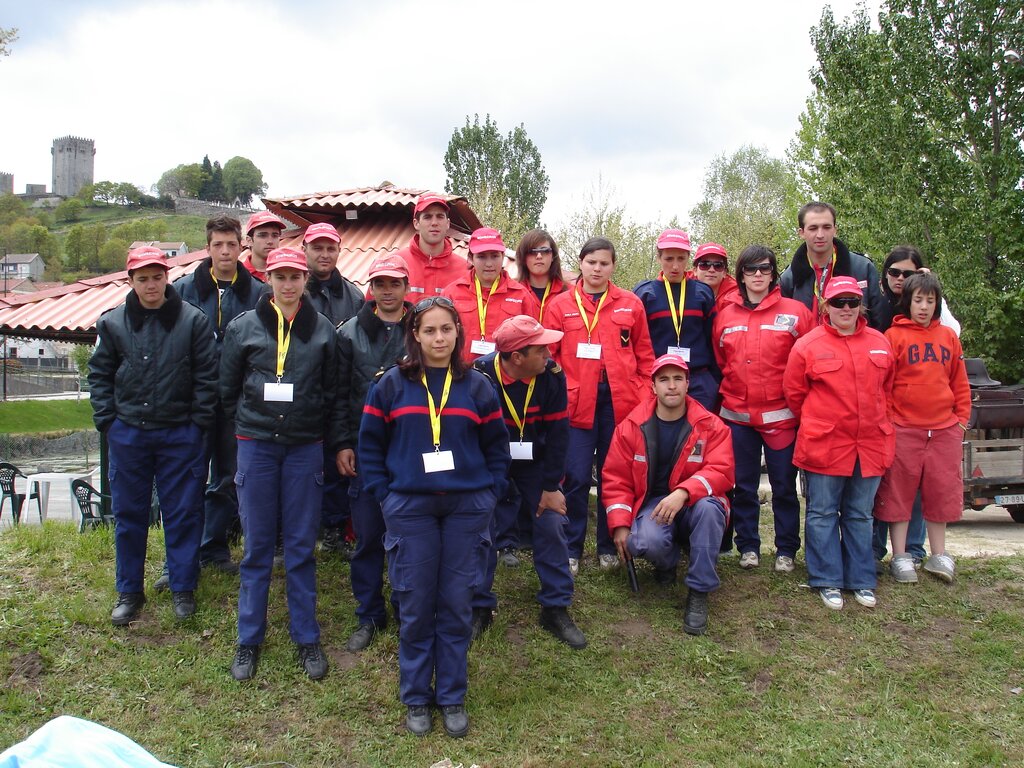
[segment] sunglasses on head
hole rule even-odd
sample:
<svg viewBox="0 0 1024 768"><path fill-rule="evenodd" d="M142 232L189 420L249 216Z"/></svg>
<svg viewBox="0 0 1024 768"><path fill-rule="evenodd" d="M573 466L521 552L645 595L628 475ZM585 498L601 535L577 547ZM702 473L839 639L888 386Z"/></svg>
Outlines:
<svg viewBox="0 0 1024 768"><path fill-rule="evenodd" d="M886 271L888 276L894 278L902 277L905 279L913 275L918 273L918 270L901 270L890 266Z"/></svg>
<svg viewBox="0 0 1024 768"><path fill-rule="evenodd" d="M723 261L718 261L700 260L695 262L695 268L705 271L725 271L726 267L726 263Z"/></svg>
<svg viewBox="0 0 1024 768"><path fill-rule="evenodd" d="M745 265L741 268L744 275L751 276L758 273L768 275L772 274L772 265L766 262L766 263L753 264Z"/></svg>
<svg viewBox="0 0 1024 768"><path fill-rule="evenodd" d="M860 306L862 302L861 297L853 296L840 296L829 299L827 303L832 307L837 308L856 308Z"/></svg>
<svg viewBox="0 0 1024 768"><path fill-rule="evenodd" d="M418 314L423 312L434 306L440 306L449 309L454 309L454 304L450 299L444 296L435 296L422 299L413 306L413 311Z"/></svg>
<svg viewBox="0 0 1024 768"><path fill-rule="evenodd" d="M540 247L531 249L527 252L534 255L545 255L553 253L553 249L550 247L544 246L546 247Z"/></svg>

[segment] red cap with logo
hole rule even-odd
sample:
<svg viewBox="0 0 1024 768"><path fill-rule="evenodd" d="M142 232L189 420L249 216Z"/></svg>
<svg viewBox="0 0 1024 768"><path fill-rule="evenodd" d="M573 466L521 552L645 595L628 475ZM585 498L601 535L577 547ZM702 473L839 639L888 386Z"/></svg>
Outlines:
<svg viewBox="0 0 1024 768"><path fill-rule="evenodd" d="M726 249L721 245L713 242L709 242L700 245L696 251L694 261L710 256L720 256L724 259L728 259Z"/></svg>
<svg viewBox="0 0 1024 768"><path fill-rule="evenodd" d="M483 227L476 230L471 234L468 248L471 254L476 254L487 252L505 252L506 247L499 232L495 229Z"/></svg>
<svg viewBox="0 0 1024 768"><path fill-rule="evenodd" d="M371 280L376 277L382 277L387 276L399 278L409 278L409 274L408 265L402 257L396 254L393 254L379 258L372 263L369 269L368 276Z"/></svg>
<svg viewBox="0 0 1024 768"><path fill-rule="evenodd" d="M253 230L259 227L270 225L278 226L282 231L287 226L284 221L269 211L262 211L252 215L247 222L245 231L246 235L250 235Z"/></svg>
<svg viewBox="0 0 1024 768"><path fill-rule="evenodd" d="M308 243L319 238L325 238L340 244L341 237L333 225L325 223L316 223L307 227L304 237L303 242Z"/></svg>
<svg viewBox="0 0 1024 768"><path fill-rule="evenodd" d="M684 250L688 252L692 250L690 238L687 232L679 229L667 229L660 234L657 241L657 250L675 249Z"/></svg>
<svg viewBox="0 0 1024 768"><path fill-rule="evenodd" d="M445 197L437 193L431 192L426 192L419 197L414 208L414 217L431 205L439 205L443 207L447 213L450 209L449 205Z"/></svg>
<svg viewBox="0 0 1024 768"><path fill-rule="evenodd" d="M863 291L858 283L854 278L847 276L834 276L827 284L824 290L823 297L826 300L842 295L850 295L859 297L863 297Z"/></svg>
<svg viewBox="0 0 1024 768"><path fill-rule="evenodd" d="M288 247L283 247L272 250L268 255L267 260L266 272L270 272L277 269L290 268L304 272L308 272L308 267L305 254L296 249Z"/></svg>
<svg viewBox="0 0 1024 768"><path fill-rule="evenodd" d="M127 257L126 268L129 272L146 266L155 265L163 267L165 269L169 269L170 265L168 263L166 254L159 249L151 246L144 246L130 250Z"/></svg>
<svg viewBox="0 0 1024 768"><path fill-rule="evenodd" d="M682 356L677 354L665 354L656 359L652 367L651 376L653 377L662 368L670 366L678 367L684 371L689 372L689 366Z"/></svg>
<svg viewBox="0 0 1024 768"><path fill-rule="evenodd" d="M496 348L499 352L513 352L528 346L541 345L547 345L560 341L563 336L563 332L544 328L535 318L525 315L519 315L507 319L500 324L494 333L494 337Z"/></svg>

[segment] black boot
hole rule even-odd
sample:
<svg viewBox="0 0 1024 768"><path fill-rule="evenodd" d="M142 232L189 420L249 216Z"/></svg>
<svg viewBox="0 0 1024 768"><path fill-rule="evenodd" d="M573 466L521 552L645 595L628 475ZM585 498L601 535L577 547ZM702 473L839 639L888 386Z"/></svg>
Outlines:
<svg viewBox="0 0 1024 768"><path fill-rule="evenodd" d="M540 613L540 626L562 642L574 649L580 649L585 648L587 644L584 634L575 624L569 615L565 607L543 607Z"/></svg>
<svg viewBox="0 0 1024 768"><path fill-rule="evenodd" d="M687 634L696 635L702 635L706 631L708 616L708 593L695 590L691 588L688 593L684 613L684 629Z"/></svg>
<svg viewBox="0 0 1024 768"><path fill-rule="evenodd" d="M493 622L493 614L491 608L473 608L471 642L475 641L490 627Z"/></svg>
<svg viewBox="0 0 1024 768"><path fill-rule="evenodd" d="M145 600L144 592L133 592L131 593L119 593L119 597L111 614L111 620L114 626L124 626L137 619Z"/></svg>

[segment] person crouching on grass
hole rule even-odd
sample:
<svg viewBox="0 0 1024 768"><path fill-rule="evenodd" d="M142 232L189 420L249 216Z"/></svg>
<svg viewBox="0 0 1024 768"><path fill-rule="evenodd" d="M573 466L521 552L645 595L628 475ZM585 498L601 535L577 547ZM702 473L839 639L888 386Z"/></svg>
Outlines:
<svg viewBox="0 0 1024 768"><path fill-rule="evenodd" d="M319 527L323 488L324 443L334 446L340 429L337 392L337 338L333 324L302 297L308 268L305 255L294 248L278 248L269 253L266 268L273 294L260 297L255 309L242 314L228 325L222 350L220 392L226 416L235 420L238 445L236 483L245 544L238 607L238 644L230 672L237 681L253 678L266 632L267 605L279 518L282 523L290 636L296 645L300 666L311 679L318 680L328 672L316 616L315 546Z"/></svg>
<svg viewBox="0 0 1024 768"><path fill-rule="evenodd" d="M915 496L920 493L931 554L922 567L943 581L952 582L955 575L954 559L945 551L945 530L947 523L958 521L962 515L962 442L971 414L971 395L960 342L955 332L940 322L942 291L938 279L930 273L917 273L906 279L898 306L901 313L885 333L894 351L895 364L892 403L896 436L895 460L883 478L876 498L874 514L877 519L888 523L893 551L889 572L897 582L916 583L918 579L911 554L907 553L907 534Z"/></svg>

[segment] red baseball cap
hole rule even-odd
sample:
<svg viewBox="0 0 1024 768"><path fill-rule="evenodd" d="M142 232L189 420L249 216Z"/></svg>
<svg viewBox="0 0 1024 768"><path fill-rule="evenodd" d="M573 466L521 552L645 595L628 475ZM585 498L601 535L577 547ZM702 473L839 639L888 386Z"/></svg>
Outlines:
<svg viewBox="0 0 1024 768"><path fill-rule="evenodd" d="M431 205L439 205L443 207L446 212L451 209L445 197L437 193L431 192L426 192L419 197L414 208L414 217Z"/></svg>
<svg viewBox="0 0 1024 768"><path fill-rule="evenodd" d="M824 290L824 299L827 300L840 295L851 295L859 297L863 297L863 291L858 283L854 278L847 276L837 276L830 279Z"/></svg>
<svg viewBox="0 0 1024 768"><path fill-rule="evenodd" d="M476 230L471 234L468 248L471 254L476 254L487 252L505 252L506 247L499 232L495 229L483 227Z"/></svg>
<svg viewBox="0 0 1024 768"><path fill-rule="evenodd" d="M341 237L333 225L325 223L316 223L307 227L303 240L305 244L319 238L325 238L340 244Z"/></svg>
<svg viewBox="0 0 1024 768"><path fill-rule="evenodd" d="M152 246L144 246L130 250L127 257L126 268L129 271L152 265L157 265L169 270L170 265L168 263L166 254L159 249Z"/></svg>
<svg viewBox="0 0 1024 768"><path fill-rule="evenodd" d="M396 254L393 254L379 258L372 263L369 269L368 276L371 280L376 277L381 277L386 276L409 279L409 272L408 265L402 257Z"/></svg>
<svg viewBox="0 0 1024 768"><path fill-rule="evenodd" d="M692 250L690 238L687 232L679 229L667 229L660 234L657 241L657 250L675 249L684 250L688 252Z"/></svg>
<svg viewBox="0 0 1024 768"><path fill-rule="evenodd" d="M539 345L547 345L560 341L564 335L562 331L546 329L535 318L525 315L517 315L502 322L494 332L494 339L497 351L502 352L509 352L516 351L528 346Z"/></svg>
<svg viewBox="0 0 1024 768"><path fill-rule="evenodd" d="M247 222L245 231L247 236L255 229L262 226L271 225L277 226L283 230L287 226L284 221L269 211L262 211L252 215Z"/></svg>
<svg viewBox="0 0 1024 768"><path fill-rule="evenodd" d="M665 354L656 359L652 367L651 376L653 377L661 369L665 367L672 366L680 368L688 373L690 368L687 363L681 355L673 354Z"/></svg>
<svg viewBox="0 0 1024 768"><path fill-rule="evenodd" d="M304 272L308 272L308 267L306 257L302 252L296 249L288 247L283 247L272 250L267 257L266 273L277 269L288 268L292 268Z"/></svg>
<svg viewBox="0 0 1024 768"><path fill-rule="evenodd" d="M724 259L728 259L727 250L721 245L713 242L709 242L700 245L696 251L694 259L695 261L708 256L716 255L720 256Z"/></svg>

